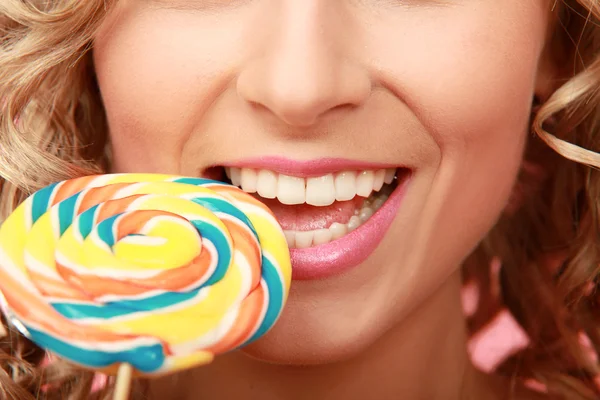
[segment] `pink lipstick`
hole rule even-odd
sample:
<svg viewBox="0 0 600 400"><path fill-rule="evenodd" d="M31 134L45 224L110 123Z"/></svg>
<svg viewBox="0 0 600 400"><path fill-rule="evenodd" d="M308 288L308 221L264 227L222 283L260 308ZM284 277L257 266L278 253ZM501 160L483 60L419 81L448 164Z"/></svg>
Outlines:
<svg viewBox="0 0 600 400"><path fill-rule="evenodd" d="M293 160L281 157L273 156L275 157L262 157L247 159L237 162L225 164L225 165L231 167L261 169L265 169L286 175L305 178L321 176L329 173L333 173L345 170L372 170L399 167L395 165L379 163L375 163L337 158L326 158L303 161Z"/></svg>

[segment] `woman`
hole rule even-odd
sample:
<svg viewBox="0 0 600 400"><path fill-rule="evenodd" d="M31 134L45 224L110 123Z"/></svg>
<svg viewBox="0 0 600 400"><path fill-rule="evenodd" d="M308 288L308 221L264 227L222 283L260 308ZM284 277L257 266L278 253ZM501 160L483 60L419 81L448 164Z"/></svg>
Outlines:
<svg viewBox="0 0 600 400"><path fill-rule="evenodd" d="M281 320L266 337L241 351L219 357L212 365L144 384L142 389L150 398L297 399L544 399L548 398L593 399L599 392L593 381L599 365L581 343L582 334L597 346L600 340L595 303L599 176L585 165L600 166L596 131L599 75L596 58L600 4L596 1L365 1L271 0L33 1L4 0L0 6L2 26L0 62L2 206L6 215L28 192L59 180L97 172L156 172L227 179L263 200L276 214L292 249L294 283ZM480 372L471 364L467 350L468 333L460 303L462 266L483 281L492 258L502 259L503 294L508 305L529 336L532 344L493 377ZM6 371L2 386L8 398L33 398L41 384L51 384L43 396L55 396L52 382L77 398L88 398L91 377L57 363L41 368L42 353L17 336L5 347ZM527 377L545 385L542 393L524 388Z"/></svg>

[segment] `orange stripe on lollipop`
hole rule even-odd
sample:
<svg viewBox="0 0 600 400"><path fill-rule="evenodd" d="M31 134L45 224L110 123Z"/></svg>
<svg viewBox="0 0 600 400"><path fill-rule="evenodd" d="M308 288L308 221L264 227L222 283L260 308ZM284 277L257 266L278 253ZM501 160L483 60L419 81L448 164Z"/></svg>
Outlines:
<svg viewBox="0 0 600 400"><path fill-rule="evenodd" d="M52 206L60 202L85 189L91 182L97 178L97 176L87 176L79 178L62 182L55 190L56 190L52 203Z"/></svg>
<svg viewBox="0 0 600 400"><path fill-rule="evenodd" d="M233 241L233 247L244 255L251 267L252 278L251 279L251 288L255 287L260 282L261 274L261 253L255 238L252 233L238 225L237 223L227 220L221 220L226 226L229 231Z"/></svg>
<svg viewBox="0 0 600 400"><path fill-rule="evenodd" d="M131 184L125 183L119 183L106 186L99 187L93 188L83 195L83 197L80 201L79 209L77 210L77 214L79 214L98 204L99 204L113 198L118 191L130 185Z"/></svg>
<svg viewBox="0 0 600 400"><path fill-rule="evenodd" d="M204 277L210 265L212 256L209 251L205 251L185 266L163 271L151 277L145 278L124 277L120 279L117 277L103 277L92 275L86 275L78 274L67 267L57 264L57 268L60 272L70 284L78 287L89 296L96 298L108 295L125 296L134 296L142 294L150 290L182 291L186 290Z"/></svg>
<svg viewBox="0 0 600 400"><path fill-rule="evenodd" d="M127 211L127 210L133 202L143 196L143 194L140 194L107 201L101 204L97 213L96 221L102 221L117 214Z"/></svg>
<svg viewBox="0 0 600 400"><path fill-rule="evenodd" d="M261 284L242 301L238 315L229 332L217 343L206 350L213 353L218 354L237 347L246 341L253 334L259 323L263 312L263 305L265 301L265 294L264 289Z"/></svg>
<svg viewBox="0 0 600 400"><path fill-rule="evenodd" d="M184 222L188 221L176 214L165 211L157 210L134 210L122 216L118 221L117 234L116 240L118 241L131 234L137 234L143 231L145 225L155 217L168 217L180 220Z"/></svg>
<svg viewBox="0 0 600 400"><path fill-rule="evenodd" d="M40 328L56 337L64 338L86 342L96 341L111 342L117 342L137 337L132 335L118 334L89 327L75 324L64 317L37 295L33 294L17 281L4 271L0 269L0 280L3 294L10 307L18 316L20 320L39 329ZM9 287L11 290L4 290Z"/></svg>
<svg viewBox="0 0 600 400"><path fill-rule="evenodd" d="M42 295L55 298L68 299L86 301L91 300L91 297L82 292L78 289L66 284L63 280L59 280L37 273L33 271L29 271L31 280L40 292Z"/></svg>

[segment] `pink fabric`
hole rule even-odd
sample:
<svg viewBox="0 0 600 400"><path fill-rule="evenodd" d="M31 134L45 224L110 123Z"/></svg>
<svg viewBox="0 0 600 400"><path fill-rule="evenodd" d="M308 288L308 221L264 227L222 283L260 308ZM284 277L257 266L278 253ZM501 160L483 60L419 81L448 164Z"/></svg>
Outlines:
<svg viewBox="0 0 600 400"><path fill-rule="evenodd" d="M527 336L511 315L507 310L502 310L492 322L471 338L469 345L469 349L473 363L484 372L491 372L508 356L526 347L529 341Z"/></svg>

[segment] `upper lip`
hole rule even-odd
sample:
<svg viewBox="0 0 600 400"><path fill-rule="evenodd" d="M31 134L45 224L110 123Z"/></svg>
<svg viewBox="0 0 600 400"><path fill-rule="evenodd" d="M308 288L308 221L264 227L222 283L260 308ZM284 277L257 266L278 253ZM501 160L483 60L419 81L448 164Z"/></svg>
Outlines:
<svg viewBox="0 0 600 400"><path fill-rule="evenodd" d="M304 178L315 177L342 171L355 170L372 170L390 168L397 168L398 165L362 161L339 158L323 158L308 160L295 160L277 156L263 156L265 157L250 158L224 164L221 166L228 167L263 169L270 170L282 174L291 176Z"/></svg>

